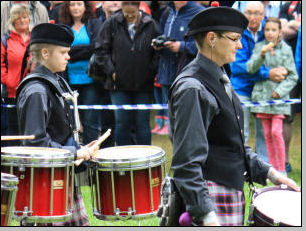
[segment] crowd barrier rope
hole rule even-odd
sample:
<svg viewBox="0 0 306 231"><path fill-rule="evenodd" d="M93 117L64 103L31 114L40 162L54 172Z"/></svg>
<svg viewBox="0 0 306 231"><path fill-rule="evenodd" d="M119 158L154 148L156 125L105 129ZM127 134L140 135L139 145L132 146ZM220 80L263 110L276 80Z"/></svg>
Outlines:
<svg viewBox="0 0 306 231"><path fill-rule="evenodd" d="M166 104L137 104L135 105L78 105L78 109L83 110L121 110L119 109L128 110L153 110L168 109L168 105ZM301 99L288 99L286 100L278 100L258 101L257 102L251 101L242 101L241 103L242 107L251 107L268 106L272 105L289 104L296 104L301 103ZM1 107L8 108L12 108L16 107L16 105L8 104L1 104ZM71 109L73 109L73 106L71 106Z"/></svg>

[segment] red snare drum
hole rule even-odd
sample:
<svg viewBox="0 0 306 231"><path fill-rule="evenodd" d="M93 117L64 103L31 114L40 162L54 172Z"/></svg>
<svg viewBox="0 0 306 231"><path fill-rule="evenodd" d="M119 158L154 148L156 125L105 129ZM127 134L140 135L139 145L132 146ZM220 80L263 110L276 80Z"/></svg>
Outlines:
<svg viewBox="0 0 306 231"><path fill-rule="evenodd" d="M23 219L30 223L43 223L62 222L71 219L72 215L73 202L71 200L73 194L74 172L74 156L69 150L61 149L37 147L6 147L1 149L1 159L2 171L16 175L19 179L18 189L15 206L15 217L20 220Z"/></svg>
<svg viewBox="0 0 306 231"><path fill-rule="evenodd" d="M10 222L13 214L16 196L18 180L19 179L15 176L10 174L2 173L1 174L1 226L6 226L10 225Z"/></svg>
<svg viewBox="0 0 306 231"><path fill-rule="evenodd" d="M269 187L261 189L255 192L253 196L250 211L250 219L249 223L253 226L301 226L301 193L292 190L282 185L282 187L280 186Z"/></svg>
<svg viewBox="0 0 306 231"><path fill-rule="evenodd" d="M95 160L92 160L92 165L90 173L92 184L92 199L94 214L98 219L106 220L109 219L124 219L138 217L144 217L156 214L159 204L161 184L165 171L165 153L161 148L152 146L120 146L99 150Z"/></svg>

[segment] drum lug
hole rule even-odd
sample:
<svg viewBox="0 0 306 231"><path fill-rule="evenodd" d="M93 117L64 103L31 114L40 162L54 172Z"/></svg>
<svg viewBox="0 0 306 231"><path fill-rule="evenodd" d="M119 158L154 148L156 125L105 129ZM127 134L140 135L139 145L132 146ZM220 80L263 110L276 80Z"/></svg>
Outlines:
<svg viewBox="0 0 306 231"><path fill-rule="evenodd" d="M114 212L115 212L115 215L118 219L120 216L120 211L118 207Z"/></svg>
<svg viewBox="0 0 306 231"><path fill-rule="evenodd" d="M28 208L29 207L25 206L23 211L14 211L15 219L19 220L23 220L22 219L27 217L32 216L33 212L28 210Z"/></svg>
<svg viewBox="0 0 306 231"><path fill-rule="evenodd" d="M115 215L117 219L121 220L125 220L131 218L132 218L135 213L135 210L134 212L130 206L128 209L128 211L120 211L120 210L118 207L115 211ZM121 216L119 215L123 213L127 213L127 216Z"/></svg>
<svg viewBox="0 0 306 231"><path fill-rule="evenodd" d="M128 210L128 217L127 215L128 218L132 217L133 213L133 211L131 207L129 207Z"/></svg>
<svg viewBox="0 0 306 231"><path fill-rule="evenodd" d="M25 167L23 166L21 166L17 169L21 172L25 172Z"/></svg>
<svg viewBox="0 0 306 231"><path fill-rule="evenodd" d="M125 174L125 171L119 171L119 175L122 176L126 175Z"/></svg>
<svg viewBox="0 0 306 231"><path fill-rule="evenodd" d="M25 177L24 173L23 175L22 173L19 178L22 179L26 178Z"/></svg>
<svg viewBox="0 0 306 231"><path fill-rule="evenodd" d="M255 222L254 221L253 212L254 214L254 205L252 204L250 205L249 214L248 221L247 222L248 226L253 226Z"/></svg>

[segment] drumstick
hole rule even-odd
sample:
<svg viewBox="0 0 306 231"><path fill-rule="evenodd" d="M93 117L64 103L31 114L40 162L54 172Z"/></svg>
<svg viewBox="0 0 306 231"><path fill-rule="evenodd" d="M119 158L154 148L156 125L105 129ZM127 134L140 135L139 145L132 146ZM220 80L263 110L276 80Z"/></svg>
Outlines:
<svg viewBox="0 0 306 231"><path fill-rule="evenodd" d="M89 148L95 149L100 146L102 142L103 142L109 137L111 133L111 129L109 129L100 137L99 138L95 144L91 147ZM74 162L76 166L78 166L84 161L83 157L82 159L79 159Z"/></svg>
<svg viewBox="0 0 306 231"><path fill-rule="evenodd" d="M1 141L4 140L2 141L17 140L24 140L29 139L27 140L34 139L35 139L35 136L33 135L25 135L23 136L1 136Z"/></svg>

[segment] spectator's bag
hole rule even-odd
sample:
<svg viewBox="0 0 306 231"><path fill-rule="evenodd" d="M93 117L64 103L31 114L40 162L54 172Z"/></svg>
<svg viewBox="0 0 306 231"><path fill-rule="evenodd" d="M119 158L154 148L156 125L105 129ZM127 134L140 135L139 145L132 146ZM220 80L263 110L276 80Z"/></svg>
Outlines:
<svg viewBox="0 0 306 231"><path fill-rule="evenodd" d="M96 57L95 53L93 53L89 61L88 67L87 74L95 80L103 82L105 82L107 76L106 75L100 65L98 65L96 61Z"/></svg>

